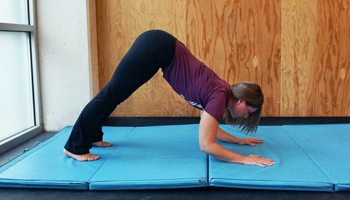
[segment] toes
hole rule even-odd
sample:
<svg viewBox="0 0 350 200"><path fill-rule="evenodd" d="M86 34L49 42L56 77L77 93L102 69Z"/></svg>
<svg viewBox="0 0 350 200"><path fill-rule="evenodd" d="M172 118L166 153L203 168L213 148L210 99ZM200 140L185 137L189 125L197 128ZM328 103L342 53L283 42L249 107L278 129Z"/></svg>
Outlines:
<svg viewBox="0 0 350 200"><path fill-rule="evenodd" d="M87 156L86 154L86 158L88 161L92 161L97 160L101 157L91 154L90 152Z"/></svg>
<svg viewBox="0 0 350 200"><path fill-rule="evenodd" d="M108 142L101 141L93 143L94 146L103 147L108 147L112 146L112 144Z"/></svg>
<svg viewBox="0 0 350 200"><path fill-rule="evenodd" d="M76 160L84 162L85 161L94 161L100 159L100 157L95 155L91 153L89 153L81 155L77 155L70 152L65 149L64 148L63 153L69 157L76 159Z"/></svg>

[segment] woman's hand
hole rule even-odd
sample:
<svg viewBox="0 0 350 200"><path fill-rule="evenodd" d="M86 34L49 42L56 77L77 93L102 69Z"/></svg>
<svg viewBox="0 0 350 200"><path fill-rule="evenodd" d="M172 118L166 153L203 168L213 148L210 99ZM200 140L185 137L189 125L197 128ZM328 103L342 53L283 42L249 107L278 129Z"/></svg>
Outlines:
<svg viewBox="0 0 350 200"><path fill-rule="evenodd" d="M255 146L257 142L258 143L263 143L263 140L262 139L254 138L241 138L240 137L239 144L243 145L247 144L245 145Z"/></svg>
<svg viewBox="0 0 350 200"><path fill-rule="evenodd" d="M217 120L209 114L204 111L201 117L199 128L199 145L201 150L221 160L228 162L240 163L243 164L258 165L263 167L269 165L273 165L274 161L270 159L263 158L255 155L245 156L231 151L225 148L216 142L217 134L219 134L221 140L229 142L233 142L237 143L241 141L250 144L260 143L263 141L260 139L250 138L246 139L242 139L232 136L228 134L223 131L218 131L218 126L219 124Z"/></svg>
<svg viewBox="0 0 350 200"><path fill-rule="evenodd" d="M274 165L275 163L272 159L264 158L257 155L251 155L247 156L244 156L241 161L240 163L247 165L257 165L262 167Z"/></svg>

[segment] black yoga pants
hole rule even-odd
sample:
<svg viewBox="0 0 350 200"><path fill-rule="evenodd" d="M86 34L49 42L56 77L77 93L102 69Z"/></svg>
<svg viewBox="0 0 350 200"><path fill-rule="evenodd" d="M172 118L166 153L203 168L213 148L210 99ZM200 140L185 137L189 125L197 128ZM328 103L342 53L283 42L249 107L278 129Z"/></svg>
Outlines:
<svg viewBox="0 0 350 200"><path fill-rule="evenodd" d="M175 51L176 38L171 35L170 34L160 30L151 30L143 33L137 38L126 54L122 59L116 69L111 79L106 85L84 108L76 121L69 138L64 148L70 152L79 155L89 153L89 150L94 142L101 141L103 136L102 127L103 122L113 111L116 107L126 99L138 88L155 75L159 68L163 68L171 64Z"/></svg>

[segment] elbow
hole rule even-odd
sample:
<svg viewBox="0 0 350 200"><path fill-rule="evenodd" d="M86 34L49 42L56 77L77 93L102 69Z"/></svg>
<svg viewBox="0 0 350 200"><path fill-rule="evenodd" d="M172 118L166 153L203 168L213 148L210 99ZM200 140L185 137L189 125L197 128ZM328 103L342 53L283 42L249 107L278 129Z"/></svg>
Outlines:
<svg viewBox="0 0 350 200"><path fill-rule="evenodd" d="M207 151L207 146L205 145L200 145L200 149L201 151L206 153Z"/></svg>
<svg viewBox="0 0 350 200"><path fill-rule="evenodd" d="M210 149L209 151L211 145L208 143L203 143L201 144L200 145L200 149L202 152L209 153Z"/></svg>

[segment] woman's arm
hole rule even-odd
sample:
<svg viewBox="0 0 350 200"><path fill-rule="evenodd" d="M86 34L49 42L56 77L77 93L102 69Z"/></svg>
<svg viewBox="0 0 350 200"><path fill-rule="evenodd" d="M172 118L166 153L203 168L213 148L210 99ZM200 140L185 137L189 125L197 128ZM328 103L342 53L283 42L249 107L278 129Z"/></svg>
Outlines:
<svg viewBox="0 0 350 200"><path fill-rule="evenodd" d="M219 127L218 126L217 132L217 136L215 137L221 141L229 143L243 144L247 144L251 146L255 146L255 143L263 143L263 140L256 138L246 138L244 139L236 137L226 132ZM204 111L201 111L201 115L202 115Z"/></svg>
<svg viewBox="0 0 350 200"><path fill-rule="evenodd" d="M241 139L232 135L229 134L224 131L219 127L218 126L217 135L217 139L218 139L224 142L233 143L241 144Z"/></svg>
<svg viewBox="0 0 350 200"><path fill-rule="evenodd" d="M236 137L226 132L219 127L218 128L217 135L217 139L218 139L224 142L240 144L246 144L251 146L255 146L257 142L258 143L263 143L263 141L262 139L254 138L244 138L244 139Z"/></svg>
<svg viewBox="0 0 350 200"><path fill-rule="evenodd" d="M216 140L218 129L218 123L216 119L204 111L201 117L199 129L199 139L200 149L205 152L214 156L219 159L229 162L232 162L244 164L249 164L263 166L269 165L273 165L274 161L254 155L246 156L230 151L222 146L216 142Z"/></svg>

